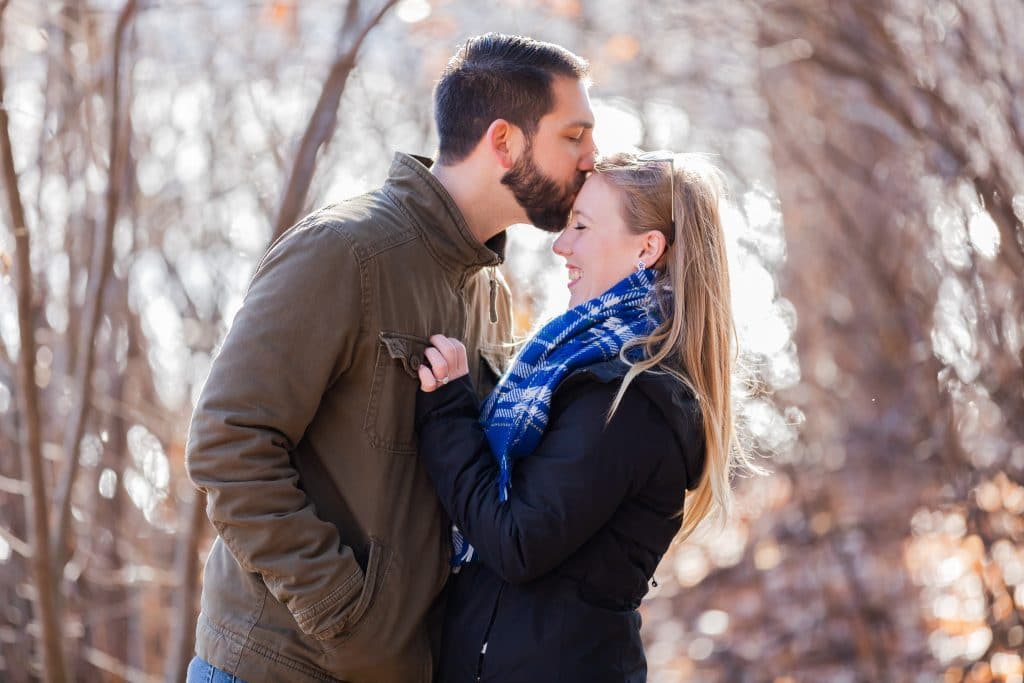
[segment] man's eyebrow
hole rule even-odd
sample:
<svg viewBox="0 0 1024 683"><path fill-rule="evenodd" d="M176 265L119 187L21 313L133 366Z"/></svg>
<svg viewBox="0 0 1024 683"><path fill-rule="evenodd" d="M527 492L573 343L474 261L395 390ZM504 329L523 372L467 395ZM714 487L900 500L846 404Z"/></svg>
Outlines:
<svg viewBox="0 0 1024 683"><path fill-rule="evenodd" d="M585 121L581 120L570 123L565 126L567 128L576 128L581 127L585 129L590 129L594 128L594 123L591 121Z"/></svg>

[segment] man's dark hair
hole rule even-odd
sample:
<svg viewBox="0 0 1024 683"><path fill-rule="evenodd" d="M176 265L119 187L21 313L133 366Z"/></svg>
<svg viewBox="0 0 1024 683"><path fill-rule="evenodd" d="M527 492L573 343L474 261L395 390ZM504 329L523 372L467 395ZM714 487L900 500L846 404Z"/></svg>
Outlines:
<svg viewBox="0 0 1024 683"><path fill-rule="evenodd" d="M434 94L435 117L439 138L439 163L450 164L462 160L473 150L492 122L500 117L521 128L529 140L535 132L540 119L554 108L554 94L550 85L556 75L584 81L588 80L589 66L585 60L557 45L519 36L491 33L468 39L450 60L436 86Z"/></svg>

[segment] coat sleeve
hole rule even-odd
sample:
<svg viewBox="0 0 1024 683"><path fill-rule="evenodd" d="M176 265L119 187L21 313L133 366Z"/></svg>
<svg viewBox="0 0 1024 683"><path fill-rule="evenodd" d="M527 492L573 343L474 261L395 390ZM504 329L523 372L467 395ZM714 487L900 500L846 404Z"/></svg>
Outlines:
<svg viewBox="0 0 1024 683"><path fill-rule="evenodd" d="M289 609L303 633L326 639L343 628L363 585L363 572L334 525L320 519L298 483L298 474L289 457L318 410L323 394L350 366L362 314L359 266L346 239L330 225L310 218L278 239L261 262L204 385L192 417L186 451L187 472L195 485L207 494L207 514L226 546L246 571L259 573L273 596Z"/></svg>
<svg viewBox="0 0 1024 683"><path fill-rule="evenodd" d="M535 452L515 464L507 503L498 502L498 468L478 419L479 413L470 381L464 378L430 394L420 393L416 410L420 438L419 453L449 515L473 545L482 561L509 583L527 582L557 567L608 522L620 504L646 480L650 458L640 457L646 440L655 435L639 433L643 423L652 422L650 402L637 391L628 391L611 422L605 427L604 420L617 386L592 382L581 383L550 424Z"/></svg>

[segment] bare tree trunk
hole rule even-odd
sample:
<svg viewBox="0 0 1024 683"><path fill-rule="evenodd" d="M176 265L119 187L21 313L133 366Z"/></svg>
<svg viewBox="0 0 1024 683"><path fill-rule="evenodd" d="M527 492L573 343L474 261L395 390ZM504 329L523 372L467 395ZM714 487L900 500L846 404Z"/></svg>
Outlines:
<svg viewBox="0 0 1024 683"><path fill-rule="evenodd" d="M110 273L113 250L113 235L121 199L122 171L125 167L128 153L128 141L124 133L126 129L127 108L122 105L121 68L127 29L137 10L137 0L127 0L120 12L115 29L113 61L111 73L111 93L108 186L107 190L105 222L95 241L84 310L78 341L78 350L72 404L72 413L65 436L64 449L66 460L57 492L55 509L57 517L53 537L53 554L56 568L61 569L67 561L73 485L79 468L78 446L83 434L89 406L89 396L94 362L93 341L99 324L104 291Z"/></svg>
<svg viewBox="0 0 1024 683"><path fill-rule="evenodd" d="M182 518L185 526L181 531L175 562L175 575L181 577L182 584L178 592L167 659L165 683L177 683L184 680L188 664L193 654L195 627L198 615L199 575L199 550L207 525L207 519L205 511L206 494L197 490L192 500L181 506L184 511Z"/></svg>
<svg viewBox="0 0 1024 683"><path fill-rule="evenodd" d="M379 9L360 26L359 21L359 0L350 0L346 10L346 15L339 42L339 53L325 82L315 108L302 139L292 169L284 186L284 194L275 224L273 239L278 237L299 219L314 175L318 152L329 140L337 121L338 106L349 76L356 63L358 52L367 35L398 0L385 0Z"/></svg>
<svg viewBox="0 0 1024 683"><path fill-rule="evenodd" d="M122 555L121 539L125 537L124 521L130 508L124 483L124 474L130 461L127 457L128 447L126 436L130 424L124 411L114 411L104 418L110 421L105 425L110 437L99 469L108 467L116 473L117 481L112 496L93 495L93 510L89 518L91 522L91 576L121 576L125 565ZM88 614L107 614L105 618L92 623L86 633L85 647L102 653L113 661L127 663L129 658L129 639L133 614L129 607L134 587L123 581L107 582L87 581L83 582L87 595ZM120 318L125 329L132 324L128 301L128 282L115 278L108 289L112 319ZM103 361L108 364L110 375L114 377L111 396L117 404L124 404L126 397L127 372L118 371L116 353L108 353ZM97 682L118 683L122 680L116 673L98 670L95 674Z"/></svg>
<svg viewBox="0 0 1024 683"><path fill-rule="evenodd" d="M32 312L32 280L29 236L14 163L6 108L0 108L0 159L16 247L16 287L20 340L17 368L22 466L30 488L30 495L25 497L27 529L31 552L30 560L35 593L34 597L40 628L44 679L48 681L62 681L66 679L59 615L54 597L56 583L49 556L47 507L41 446L41 423L35 371L36 352ZM0 48L3 48L2 17L8 4L6 0L0 6ZM0 66L0 98L5 91L4 73Z"/></svg>

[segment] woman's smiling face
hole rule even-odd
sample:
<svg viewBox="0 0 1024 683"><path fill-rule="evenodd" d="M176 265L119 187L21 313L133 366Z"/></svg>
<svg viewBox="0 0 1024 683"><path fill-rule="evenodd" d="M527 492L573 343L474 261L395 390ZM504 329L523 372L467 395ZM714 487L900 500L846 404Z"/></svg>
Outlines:
<svg viewBox="0 0 1024 683"><path fill-rule="evenodd" d="M637 264L644 252L645 235L631 233L625 220L622 194L599 175L591 175L584 184L575 201L569 224L561 233L553 245L553 251L566 259L569 278L570 308L601 295L637 269Z"/></svg>

